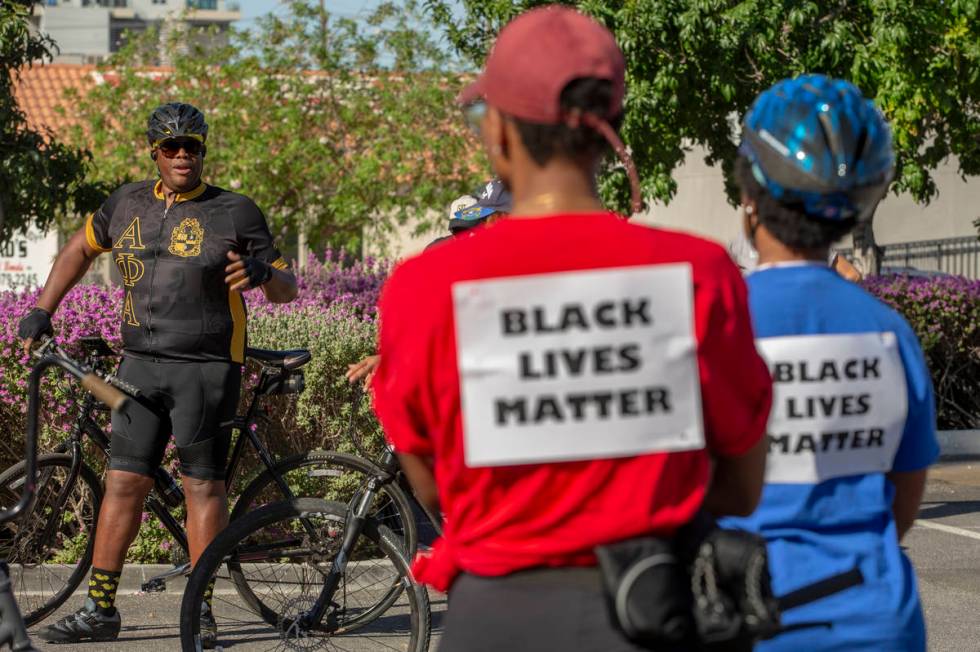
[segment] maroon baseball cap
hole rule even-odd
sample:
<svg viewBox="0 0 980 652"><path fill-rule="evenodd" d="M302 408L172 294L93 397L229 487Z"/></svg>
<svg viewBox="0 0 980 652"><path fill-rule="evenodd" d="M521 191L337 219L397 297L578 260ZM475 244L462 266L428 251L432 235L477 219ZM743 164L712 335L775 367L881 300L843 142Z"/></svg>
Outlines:
<svg viewBox="0 0 980 652"><path fill-rule="evenodd" d="M490 105L513 117L539 124L556 124L562 121L559 95L569 83L578 78L595 78L611 81L613 89L609 112L604 118L614 117L622 113L625 90L625 65L623 55L610 31L590 17L568 7L551 5L523 13L508 24L500 33L491 51L482 74L461 93L457 101L466 104L482 98Z"/></svg>

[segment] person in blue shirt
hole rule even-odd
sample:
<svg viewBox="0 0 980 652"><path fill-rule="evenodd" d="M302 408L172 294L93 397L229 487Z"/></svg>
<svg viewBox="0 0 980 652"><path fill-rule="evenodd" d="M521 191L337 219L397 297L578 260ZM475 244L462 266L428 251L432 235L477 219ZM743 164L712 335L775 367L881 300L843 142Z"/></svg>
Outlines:
<svg viewBox="0 0 980 652"><path fill-rule="evenodd" d="M887 189L895 170L890 131L879 111L850 83L818 75L808 75L779 82L757 98L745 120L735 175L742 194L744 232L759 254L759 266L746 278L758 347L769 365L774 385L773 408L768 425L769 451L763 500L752 517L726 519L723 525L759 532L767 541L774 592L779 596L826 578L858 568L864 583L784 613L784 625L822 621L832 625L794 630L757 645L759 651L925 651L926 633L914 570L899 545L918 513L928 467L938 457L933 390L918 338L902 317L857 285L842 278L827 265L829 247L871 216Z"/></svg>

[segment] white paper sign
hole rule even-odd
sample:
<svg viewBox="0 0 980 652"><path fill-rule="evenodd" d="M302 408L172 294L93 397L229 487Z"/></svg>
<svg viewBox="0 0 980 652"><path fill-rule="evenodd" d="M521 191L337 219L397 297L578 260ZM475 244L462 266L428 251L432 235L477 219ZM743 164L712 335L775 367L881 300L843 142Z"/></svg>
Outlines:
<svg viewBox="0 0 980 652"><path fill-rule="evenodd" d="M44 285L57 251L58 240L56 232L41 234L31 229L26 235L18 234L0 243L0 290L16 290Z"/></svg>
<svg viewBox="0 0 980 652"><path fill-rule="evenodd" d="M454 283L453 292L464 429L465 461L471 467L623 457L654 452L704 448L700 392L693 321L693 292L690 265L674 264L558 273Z"/></svg>
<svg viewBox="0 0 980 652"><path fill-rule="evenodd" d="M907 392L904 369L894 333L888 332L834 335L815 335L762 338L757 341L759 351L767 361L773 377L774 398L768 426L769 446L766 481L773 483L810 484L845 476L890 471L901 440L907 415Z"/></svg>

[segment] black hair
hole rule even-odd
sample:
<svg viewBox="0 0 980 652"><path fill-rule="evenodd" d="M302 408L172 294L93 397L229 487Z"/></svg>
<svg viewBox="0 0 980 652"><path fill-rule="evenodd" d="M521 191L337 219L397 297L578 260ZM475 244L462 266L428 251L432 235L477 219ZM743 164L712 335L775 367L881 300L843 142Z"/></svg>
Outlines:
<svg viewBox="0 0 980 652"><path fill-rule="evenodd" d="M567 158L590 160L604 153L610 146L604 137L593 129L584 125L573 129L564 124L539 124L513 118L525 148L536 163L542 167L556 156ZM614 130L618 131L623 115L608 116L613 90L611 81L592 78L580 78L572 81L564 88L560 96L560 105L563 113L577 109L585 113L592 113L608 121Z"/></svg>
<svg viewBox="0 0 980 652"><path fill-rule="evenodd" d="M827 248L854 230L857 222L855 217L839 220L828 220L811 217L806 214L802 203L783 203L772 197L759 182L753 174L751 162L744 156L740 155L736 160L734 172L735 180L742 192L756 203L756 210L759 221L773 236L786 246L796 250L811 250Z"/></svg>

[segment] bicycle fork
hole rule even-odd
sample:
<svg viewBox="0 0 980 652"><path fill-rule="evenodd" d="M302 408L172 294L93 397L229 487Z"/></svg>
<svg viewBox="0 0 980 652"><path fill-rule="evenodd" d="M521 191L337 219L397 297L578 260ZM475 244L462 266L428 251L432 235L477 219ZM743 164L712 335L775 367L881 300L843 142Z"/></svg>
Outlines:
<svg viewBox="0 0 980 652"><path fill-rule="evenodd" d="M378 492L384 483L383 479L373 475L367 479L363 489L357 492L352 500L348 512L342 545L332 561L330 570L313 608L298 618L299 627L307 630L319 627L333 603L333 597L338 588L357 542L361 534Z"/></svg>

